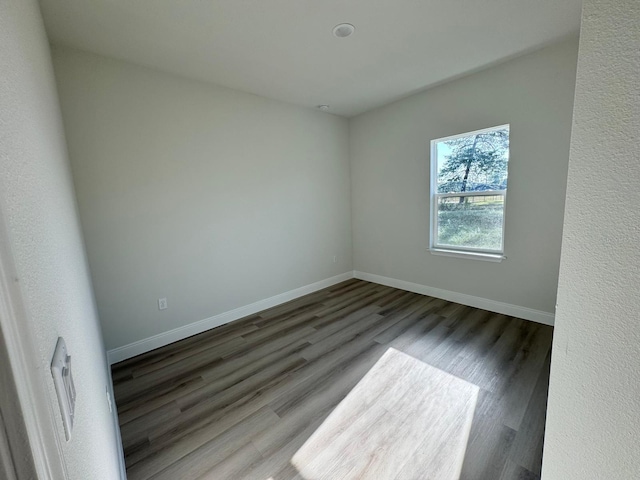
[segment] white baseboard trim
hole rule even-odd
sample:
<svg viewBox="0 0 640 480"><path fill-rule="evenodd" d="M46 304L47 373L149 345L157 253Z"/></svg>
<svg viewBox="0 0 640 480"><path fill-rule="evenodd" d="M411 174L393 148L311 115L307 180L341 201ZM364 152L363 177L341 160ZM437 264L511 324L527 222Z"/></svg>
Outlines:
<svg viewBox="0 0 640 480"><path fill-rule="evenodd" d="M349 279L355 278L412 292L430 296L470 306L529 320L548 325L554 326L554 314L546 312L469 295L364 272L354 271L345 273L332 277L286 292L168 331L108 351L108 360L111 365L127 359L239 319L328 287Z"/></svg>
<svg viewBox="0 0 640 480"><path fill-rule="evenodd" d="M108 360L110 365L189 337L278 305L331 286L346 280L353 278L353 271L344 273L267 298L202 320L125 345L108 351Z"/></svg>
<svg viewBox="0 0 640 480"><path fill-rule="evenodd" d="M547 325L553 326L555 315L551 313L487 299L419 284L364 272L354 271L354 278L372 282L412 292L430 296L465 305L511 316L533 321Z"/></svg>

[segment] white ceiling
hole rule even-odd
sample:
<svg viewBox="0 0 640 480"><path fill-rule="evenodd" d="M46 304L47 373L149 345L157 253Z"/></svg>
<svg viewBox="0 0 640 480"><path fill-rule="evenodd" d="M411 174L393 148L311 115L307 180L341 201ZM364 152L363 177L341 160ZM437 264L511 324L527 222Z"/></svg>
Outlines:
<svg viewBox="0 0 640 480"><path fill-rule="evenodd" d="M331 113L352 116L436 84L545 45L579 31L581 0L40 0L47 30L52 43L74 47L303 106L331 105ZM353 23L357 30L351 37L339 39L332 35L332 27L341 22Z"/></svg>

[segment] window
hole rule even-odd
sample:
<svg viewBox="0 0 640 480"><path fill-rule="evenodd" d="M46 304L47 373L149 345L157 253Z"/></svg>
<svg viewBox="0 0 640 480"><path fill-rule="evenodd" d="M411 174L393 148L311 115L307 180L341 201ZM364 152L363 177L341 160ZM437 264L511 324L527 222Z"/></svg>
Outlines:
<svg viewBox="0 0 640 480"><path fill-rule="evenodd" d="M492 128L434 140L431 143L431 239L430 246L433 253L474 254L480 258L502 258L504 250L504 213L507 185L509 150L509 124Z"/></svg>

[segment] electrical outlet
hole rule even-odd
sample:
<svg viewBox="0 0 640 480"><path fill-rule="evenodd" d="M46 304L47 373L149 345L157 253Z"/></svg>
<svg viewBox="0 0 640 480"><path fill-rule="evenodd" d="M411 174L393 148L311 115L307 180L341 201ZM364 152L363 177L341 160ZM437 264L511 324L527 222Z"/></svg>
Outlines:
<svg viewBox="0 0 640 480"><path fill-rule="evenodd" d="M158 301L158 306L159 310L163 310L168 308L167 301L167 299L165 298L159 298Z"/></svg>
<svg viewBox="0 0 640 480"><path fill-rule="evenodd" d="M333 263L336 263L337 261L337 256L334 255L333 259Z"/></svg>

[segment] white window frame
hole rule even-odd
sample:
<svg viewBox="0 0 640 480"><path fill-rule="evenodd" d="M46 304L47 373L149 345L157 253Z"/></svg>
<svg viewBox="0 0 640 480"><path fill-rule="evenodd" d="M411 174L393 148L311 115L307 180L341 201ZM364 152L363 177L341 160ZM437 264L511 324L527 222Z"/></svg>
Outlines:
<svg viewBox="0 0 640 480"><path fill-rule="evenodd" d="M506 258L504 253L506 214L506 202L507 190L478 191L451 193L437 193L437 144L441 142L488 132L510 127L509 123L492 127L431 140L430 149L430 199L431 203L430 214L430 238L429 249L432 254L492 261L501 261ZM497 250L485 249L470 247L462 247L438 244L437 239L438 217L437 213L438 205L438 199L448 197L471 197L483 196L503 196L503 213L501 239L501 248Z"/></svg>

